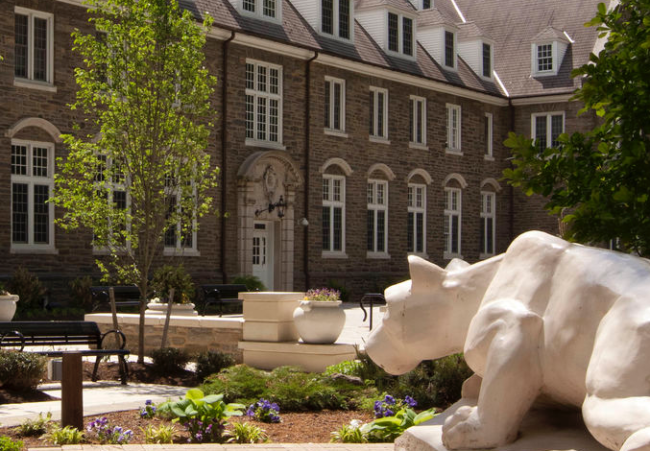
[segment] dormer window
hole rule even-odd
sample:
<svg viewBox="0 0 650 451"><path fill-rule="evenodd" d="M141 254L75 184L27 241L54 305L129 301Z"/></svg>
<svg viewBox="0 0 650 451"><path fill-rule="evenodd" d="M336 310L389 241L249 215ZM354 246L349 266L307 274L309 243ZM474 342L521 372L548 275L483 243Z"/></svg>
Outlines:
<svg viewBox="0 0 650 451"><path fill-rule="evenodd" d="M321 0L322 19L321 28L321 33L334 37L347 40L351 40L352 31L351 27L353 22L350 0Z"/></svg>
<svg viewBox="0 0 650 451"><path fill-rule="evenodd" d="M533 38L531 48L531 69L532 75L536 77L551 76L557 75L568 47L573 41L567 33L550 27L547 27Z"/></svg>
<svg viewBox="0 0 650 451"><path fill-rule="evenodd" d="M413 20L414 19L390 12L388 14L388 50L397 53L412 57L414 56L414 43Z"/></svg>
<svg viewBox="0 0 650 451"><path fill-rule="evenodd" d="M483 77L487 78L491 78L492 70L492 46L486 43L482 43L482 73Z"/></svg>
<svg viewBox="0 0 650 451"><path fill-rule="evenodd" d="M422 0L421 9L424 10L431 9L432 7L432 0Z"/></svg>
<svg viewBox="0 0 650 451"><path fill-rule="evenodd" d="M456 53L455 34L449 31L445 31L445 44L444 63L446 67L456 69Z"/></svg>
<svg viewBox="0 0 650 451"><path fill-rule="evenodd" d="M241 0L241 7L240 9L243 15L263 19L277 21L281 21L281 0Z"/></svg>

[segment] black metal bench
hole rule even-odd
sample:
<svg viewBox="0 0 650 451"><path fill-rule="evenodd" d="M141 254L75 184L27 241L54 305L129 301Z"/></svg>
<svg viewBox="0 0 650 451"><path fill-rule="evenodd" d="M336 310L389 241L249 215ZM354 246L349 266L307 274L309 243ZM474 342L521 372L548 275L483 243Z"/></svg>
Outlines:
<svg viewBox="0 0 650 451"><path fill-rule="evenodd" d="M0 322L0 348L11 348L22 351L27 347L50 347L75 346L74 351L79 353L83 356L96 356L92 380L96 381L100 358L107 356L114 355L118 356L121 383L126 386L128 377L128 368L125 356L130 354L129 350L125 349L126 338L120 330L111 330L102 334L96 322L88 321L12 321L8 322ZM51 357L62 357L67 351L58 349L46 350L27 351ZM118 343L118 349L107 349L103 348L104 339L110 335L115 335ZM77 349L76 346L85 346L85 349Z"/></svg>
<svg viewBox="0 0 650 451"><path fill-rule="evenodd" d="M360 302L360 306L364 314L363 322L365 322L368 316L368 314L364 307L364 302L368 303L370 308L370 312L369 317L370 317L369 326L369 330L372 330L373 326L373 307L375 303L381 305L385 305L386 301L382 293L365 293Z"/></svg>
<svg viewBox="0 0 650 451"><path fill-rule="evenodd" d="M137 286L113 286L114 292L116 308L125 307L138 307L140 304L140 292ZM110 286L95 286L90 288L93 301L92 311L94 312L106 310L110 312L109 291Z"/></svg>
<svg viewBox="0 0 650 451"><path fill-rule="evenodd" d="M207 308L211 305L216 305L219 312L219 316L223 316L224 306L229 305L234 305L240 307L243 305L243 300L239 298L239 293L249 291L245 284L206 284L200 286L203 297L203 302L200 311L201 315L205 315Z"/></svg>

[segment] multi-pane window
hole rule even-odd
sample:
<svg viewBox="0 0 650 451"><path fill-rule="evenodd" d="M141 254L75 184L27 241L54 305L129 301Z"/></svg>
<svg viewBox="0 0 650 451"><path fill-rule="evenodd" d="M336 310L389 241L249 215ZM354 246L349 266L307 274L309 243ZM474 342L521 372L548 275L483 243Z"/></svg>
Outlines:
<svg viewBox="0 0 650 451"><path fill-rule="evenodd" d="M387 117L388 113L388 91L380 88L370 87L370 99L369 132L371 137L383 139L387 139L388 135Z"/></svg>
<svg viewBox="0 0 650 451"><path fill-rule="evenodd" d="M322 33L335 37L349 40L351 36L351 31L352 21L351 16L352 12L351 7L351 0L321 0L321 19L322 17L321 29Z"/></svg>
<svg viewBox="0 0 650 451"><path fill-rule="evenodd" d="M167 216L168 220L175 211L180 214L178 221L170 226L165 233L165 249L167 252L172 251L178 251L188 249L196 249L196 228L194 222L187 224L183 223L181 218L187 219L184 211L182 211L179 200L180 194L175 196L171 195L168 198L168 204L169 212Z"/></svg>
<svg viewBox="0 0 650 451"><path fill-rule="evenodd" d="M410 142L413 144L426 145L426 99L421 97L411 96L410 99Z"/></svg>
<svg viewBox="0 0 650 451"><path fill-rule="evenodd" d="M537 45L536 59L537 67L537 72L544 72L553 71L553 44L544 44L540 45Z"/></svg>
<svg viewBox="0 0 650 451"><path fill-rule="evenodd" d="M493 115L490 113L485 113L484 122L484 138L485 142L484 155L487 159L493 157Z"/></svg>
<svg viewBox="0 0 650 451"><path fill-rule="evenodd" d="M389 12L388 15L388 50L410 56L413 56L414 41L413 24L413 19Z"/></svg>
<svg viewBox="0 0 650 451"><path fill-rule="evenodd" d="M95 184L99 194L107 202L109 209L113 210L106 232L108 236L100 237L96 232L93 237L93 240L97 249L100 249L106 245L125 247L129 245L122 232L127 230L128 226L128 211L130 207L130 199L127 192L127 183L126 178L120 163L109 158L105 155L97 155L98 164L96 170L94 178Z"/></svg>
<svg viewBox="0 0 650 451"><path fill-rule="evenodd" d="M343 176L331 175L323 175L322 198L323 251L336 252L341 253L345 251L345 179Z"/></svg>
<svg viewBox="0 0 650 451"><path fill-rule="evenodd" d="M15 7L15 42L14 46L15 58L14 74L16 78L47 83L53 83L53 15L19 7Z"/></svg>
<svg viewBox="0 0 650 451"><path fill-rule="evenodd" d="M461 152L461 107L458 105L447 104L447 151L452 152Z"/></svg>
<svg viewBox="0 0 650 451"><path fill-rule="evenodd" d="M490 78L492 70L492 65L491 44L482 43L482 73L483 77Z"/></svg>
<svg viewBox="0 0 650 451"><path fill-rule="evenodd" d="M445 244L444 251L446 255L459 255L461 251L461 190L457 188L445 188L444 230L444 236Z"/></svg>
<svg viewBox="0 0 650 451"><path fill-rule="evenodd" d="M53 206L48 202L53 188L54 156L54 147L50 144L13 140L11 150L11 238L12 248L53 249Z"/></svg>
<svg viewBox="0 0 650 451"><path fill-rule="evenodd" d="M367 251L375 253L385 253L387 250L387 219L388 197L388 182L379 180L369 180L367 186Z"/></svg>
<svg viewBox="0 0 650 451"><path fill-rule="evenodd" d="M325 128L330 131L343 132L345 131L345 82L344 80L327 77L325 79Z"/></svg>
<svg viewBox="0 0 650 451"><path fill-rule="evenodd" d="M281 4L280 0L242 0L242 8L245 14L253 15L268 19L280 19L280 13L279 9Z"/></svg>
<svg viewBox="0 0 650 451"><path fill-rule="evenodd" d="M425 253L426 208L426 186L421 184L408 184L408 214L407 237L407 251L411 253L416 253L421 254Z"/></svg>
<svg viewBox="0 0 650 451"><path fill-rule="evenodd" d="M248 60L246 64L246 84L245 99L246 111L245 122L247 143L263 142L281 144L282 140L282 67L257 61Z"/></svg>
<svg viewBox="0 0 650 451"><path fill-rule="evenodd" d="M432 1L430 0L422 0L421 4L421 8L422 10L431 9L432 5Z"/></svg>
<svg viewBox="0 0 650 451"><path fill-rule="evenodd" d="M564 113L547 113L543 114L534 114L532 118L533 120L533 134L532 138L535 140L537 147L541 150L545 149L548 147L557 147L559 144L558 138L564 131Z"/></svg>
<svg viewBox="0 0 650 451"><path fill-rule="evenodd" d="M480 218L481 222L480 239L480 252L482 256L490 256L494 254L495 250L495 218L496 194L492 192L481 192L481 205Z"/></svg>
<svg viewBox="0 0 650 451"><path fill-rule="evenodd" d="M455 45L455 37L454 33L449 31L445 31L445 45L444 62L445 66L452 68L456 68L456 63L455 52L456 54Z"/></svg>

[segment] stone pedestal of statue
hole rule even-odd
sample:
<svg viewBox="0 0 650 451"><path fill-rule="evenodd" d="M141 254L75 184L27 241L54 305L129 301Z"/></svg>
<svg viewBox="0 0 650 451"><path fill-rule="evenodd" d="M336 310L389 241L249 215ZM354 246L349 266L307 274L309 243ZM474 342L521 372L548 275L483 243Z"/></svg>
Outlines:
<svg viewBox="0 0 650 451"><path fill-rule="evenodd" d="M552 409L532 408L522 422L517 440L512 443L495 449L499 451L539 451L562 450L589 451L610 451L595 440L586 429L579 411L560 411ZM395 451L449 451L442 445L442 425L447 417L451 415L461 406L476 406L476 399L463 398L442 413L427 422L409 429L395 442Z"/></svg>

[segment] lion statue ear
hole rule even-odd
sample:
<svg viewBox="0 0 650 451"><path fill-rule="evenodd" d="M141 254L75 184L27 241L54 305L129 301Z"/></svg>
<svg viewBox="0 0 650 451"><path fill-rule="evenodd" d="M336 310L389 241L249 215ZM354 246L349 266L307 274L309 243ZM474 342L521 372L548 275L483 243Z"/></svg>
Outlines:
<svg viewBox="0 0 650 451"><path fill-rule="evenodd" d="M419 257L412 255L408 257L409 267L412 282L411 287L411 292L416 292L429 291L438 287L440 287L447 274L446 270Z"/></svg>
<svg viewBox="0 0 650 451"><path fill-rule="evenodd" d="M453 258L447 265L444 269L448 272L451 272L461 270L471 265L467 262L461 259L457 258Z"/></svg>

